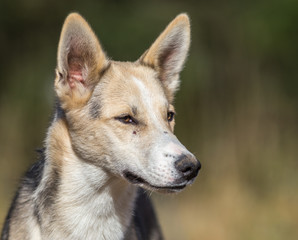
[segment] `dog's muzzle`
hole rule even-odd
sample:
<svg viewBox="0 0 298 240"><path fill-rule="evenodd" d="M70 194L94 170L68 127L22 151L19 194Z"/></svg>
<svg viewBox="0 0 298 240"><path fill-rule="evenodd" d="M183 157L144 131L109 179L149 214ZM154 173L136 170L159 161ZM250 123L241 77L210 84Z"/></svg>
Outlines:
<svg viewBox="0 0 298 240"><path fill-rule="evenodd" d="M172 178L172 182L169 182L165 184L161 182L163 184L153 184L142 177L137 173L126 170L123 173L123 177L131 183L135 184L148 189L157 191L170 193L171 192L178 192L185 188L187 185L192 184L198 174L199 170L201 169L201 165L199 161L191 154L182 154L175 157L175 161L172 166L174 167L176 171L171 171L172 173L175 172L175 177ZM166 174L164 178L167 178Z"/></svg>

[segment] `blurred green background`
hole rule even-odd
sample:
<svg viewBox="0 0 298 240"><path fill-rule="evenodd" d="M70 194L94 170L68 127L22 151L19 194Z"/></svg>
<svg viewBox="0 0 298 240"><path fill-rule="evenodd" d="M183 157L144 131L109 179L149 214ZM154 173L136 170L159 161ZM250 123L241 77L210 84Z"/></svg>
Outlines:
<svg viewBox="0 0 298 240"><path fill-rule="evenodd" d="M179 195L166 195L152 194L166 239L201 239L205 240L298 239L298 47L298 2L294 0L250 1L221 0L199 1L154 1L120 0L99 1L75 0L71 1L1 0L0 5L0 210L0 223L1 227L20 178L24 172L36 159L35 149L41 147L51 115L54 95L53 84L57 45L62 24L67 14L72 11L78 11L89 21L111 58L117 60L136 60L150 45L167 24L180 12L188 12L192 21L192 44L188 60L181 76L182 84L176 99L177 116L176 135L201 160L203 167L195 183Z"/></svg>

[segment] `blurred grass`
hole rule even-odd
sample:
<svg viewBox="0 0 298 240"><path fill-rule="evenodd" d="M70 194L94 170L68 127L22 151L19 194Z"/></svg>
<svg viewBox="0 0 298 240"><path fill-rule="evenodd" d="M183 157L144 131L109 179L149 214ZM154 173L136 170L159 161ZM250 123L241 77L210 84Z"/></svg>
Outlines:
<svg viewBox="0 0 298 240"><path fill-rule="evenodd" d="M0 4L0 192L0 225L2 225L20 176L35 159L34 149L41 147L52 110L54 73L57 43L64 18L70 11L77 11L87 18L99 37L109 56L117 60L136 60L177 13L188 12L192 20L192 45L188 62L182 74L182 87L176 98L177 118L176 133L179 139L198 156L204 166L193 186L176 196L153 195L166 239L221 239L294 239L298 238L298 193L297 189L298 175L298 125L298 83L297 79L298 33L296 25L298 21L298 2L293 0L277 1L218 1L110 1L12 1L2 0Z"/></svg>

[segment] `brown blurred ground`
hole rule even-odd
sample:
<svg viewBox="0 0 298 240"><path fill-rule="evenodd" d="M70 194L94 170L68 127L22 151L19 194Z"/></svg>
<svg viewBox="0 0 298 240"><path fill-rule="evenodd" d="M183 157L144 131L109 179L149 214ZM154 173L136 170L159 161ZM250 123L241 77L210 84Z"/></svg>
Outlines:
<svg viewBox="0 0 298 240"><path fill-rule="evenodd" d="M41 147L52 111L54 74L56 49L62 23L66 15L72 11L78 11L88 19L109 55L115 60L136 60L177 13L188 12L192 20L192 46L188 62L182 74L182 86L176 100L177 114L176 134L184 144L198 156L204 166L195 184L180 194L175 196L153 195L157 210L167 239L241 240L260 239L298 239L298 125L298 43L298 2L293 0L275 1L222 1L218 0L206 1L70 1L13 1L1 0L0 5L0 211L0 223L1 227L21 175L36 158L34 149Z"/></svg>

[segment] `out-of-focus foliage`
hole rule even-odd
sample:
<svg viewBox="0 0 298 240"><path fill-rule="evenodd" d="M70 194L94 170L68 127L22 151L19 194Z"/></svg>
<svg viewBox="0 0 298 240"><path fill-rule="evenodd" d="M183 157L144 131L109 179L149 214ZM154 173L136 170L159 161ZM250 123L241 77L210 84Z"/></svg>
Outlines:
<svg viewBox="0 0 298 240"><path fill-rule="evenodd" d="M192 45L188 61L183 72L181 89L176 98L177 116L176 134L185 145L196 154L204 166L194 185L175 197L154 195L157 210L167 239L202 239L206 240L257 239L298 239L298 193L297 189L298 175L298 113L297 109L298 99L298 2L293 0L273 1L219 1L139 1L135 0L119 1L75 1L1 0L0 6L0 212L0 226L2 224L19 179L25 170L36 158L34 149L41 147L51 115L54 95L53 86L56 50L62 23L67 14L72 11L78 11L89 21L111 58L117 60L135 60L144 52L172 18L180 12L188 12L192 20Z"/></svg>

